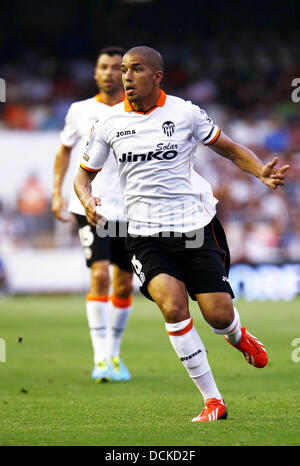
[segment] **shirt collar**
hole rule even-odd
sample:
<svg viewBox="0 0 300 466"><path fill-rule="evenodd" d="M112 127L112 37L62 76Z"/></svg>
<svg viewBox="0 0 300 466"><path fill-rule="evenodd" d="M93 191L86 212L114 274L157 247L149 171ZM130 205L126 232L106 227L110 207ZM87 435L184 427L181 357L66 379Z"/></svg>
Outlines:
<svg viewBox="0 0 300 466"><path fill-rule="evenodd" d="M166 94L160 88L160 93L157 101L155 105L152 109L145 113L143 112L135 112L138 113L147 114L154 110L156 107L164 105L166 100ZM126 112L134 111L132 106L130 102L125 97L124 104L124 108Z"/></svg>
<svg viewBox="0 0 300 466"><path fill-rule="evenodd" d="M103 103L105 105L112 106L103 102L101 96L101 92L100 92L93 97L95 98L97 102ZM125 95L122 100L123 102L125 98Z"/></svg>

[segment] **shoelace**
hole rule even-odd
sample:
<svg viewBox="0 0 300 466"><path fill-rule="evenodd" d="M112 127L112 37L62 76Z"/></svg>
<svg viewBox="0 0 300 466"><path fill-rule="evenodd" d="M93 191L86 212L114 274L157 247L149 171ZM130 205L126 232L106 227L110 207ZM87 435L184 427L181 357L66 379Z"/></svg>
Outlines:
<svg viewBox="0 0 300 466"><path fill-rule="evenodd" d="M211 401L207 402L203 410L200 415L201 417L206 415L210 410L210 408L217 407L219 406L219 403L215 401Z"/></svg>
<svg viewBox="0 0 300 466"><path fill-rule="evenodd" d="M258 353L259 352L263 349L262 346L262 345L257 342L254 338L254 337L250 339L248 337L246 332L245 334L246 340L248 343L249 344L255 347Z"/></svg>
<svg viewBox="0 0 300 466"><path fill-rule="evenodd" d="M120 371L120 362L119 358L112 358L112 362L115 370L118 371Z"/></svg>
<svg viewBox="0 0 300 466"><path fill-rule="evenodd" d="M98 367L102 370L102 369L106 369L107 365L105 361L98 363Z"/></svg>

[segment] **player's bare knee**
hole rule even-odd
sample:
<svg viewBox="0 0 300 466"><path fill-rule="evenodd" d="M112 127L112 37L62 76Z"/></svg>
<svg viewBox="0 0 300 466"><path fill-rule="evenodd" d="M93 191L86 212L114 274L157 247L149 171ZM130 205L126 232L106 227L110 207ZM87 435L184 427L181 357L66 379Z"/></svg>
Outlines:
<svg viewBox="0 0 300 466"><path fill-rule="evenodd" d="M103 289L104 288L108 288L110 282L109 267L105 265L107 264L96 265L94 263L91 269L91 278L92 286Z"/></svg>
<svg viewBox="0 0 300 466"><path fill-rule="evenodd" d="M127 298L128 297L132 294L133 290L132 283L133 282L125 280L123 281L118 283L114 288L114 294L119 297L123 298Z"/></svg>
<svg viewBox="0 0 300 466"><path fill-rule="evenodd" d="M122 298L126 298L130 296L131 295L133 291L132 280L132 274L121 270L119 269L116 273L116 269L114 273L113 286L113 291L115 295Z"/></svg>
<svg viewBox="0 0 300 466"><path fill-rule="evenodd" d="M179 303L172 301L168 301L163 303L160 307L167 323L175 323L180 322L189 318L190 316L189 311L187 307Z"/></svg>

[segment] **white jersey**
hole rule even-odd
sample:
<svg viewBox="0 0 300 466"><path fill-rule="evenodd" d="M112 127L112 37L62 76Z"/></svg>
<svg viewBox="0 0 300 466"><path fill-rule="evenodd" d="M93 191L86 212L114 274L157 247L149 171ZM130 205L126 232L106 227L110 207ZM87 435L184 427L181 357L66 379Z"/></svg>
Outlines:
<svg viewBox="0 0 300 466"><path fill-rule="evenodd" d="M129 233L145 236L164 231L188 232L202 227L209 223L215 214L215 200L209 183L193 171L194 159L197 145L200 141L206 145L213 143L219 136L220 130L202 109L177 97L166 95L162 90L155 107L145 114L133 111L128 99L113 107L96 123L91 134L86 150L81 159L82 168L95 172L100 171L104 165L112 148L118 164L127 217L129 221Z"/></svg>
<svg viewBox="0 0 300 466"><path fill-rule="evenodd" d="M68 147L72 147L72 156L77 156L76 173L80 163L80 155L84 152L91 129L96 120L104 115L111 107L101 102L100 93L96 97L73 103L70 107L66 116L65 125L60 134L60 140L61 144ZM100 197L102 205L99 209L100 213L110 220L124 220L123 215L124 208L121 193L118 169L114 155L110 153L102 173L95 178L92 183L92 192L93 196ZM85 215L85 211L76 194L72 183L68 209L75 214Z"/></svg>

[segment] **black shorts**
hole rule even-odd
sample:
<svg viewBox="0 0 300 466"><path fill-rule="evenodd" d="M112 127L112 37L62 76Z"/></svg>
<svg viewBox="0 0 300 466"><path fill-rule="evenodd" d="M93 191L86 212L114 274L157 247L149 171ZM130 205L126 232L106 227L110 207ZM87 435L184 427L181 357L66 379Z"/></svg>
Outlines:
<svg viewBox="0 0 300 466"><path fill-rule="evenodd" d="M104 260L108 260L113 264L118 266L125 271L132 272L132 267L125 243L125 237L119 237L118 235L121 227L121 232L127 231L127 226L122 222L115 221L116 237L107 236L103 238L98 235L95 227L91 226L84 215L75 214L78 226L79 237L85 255L87 267L91 267L94 262Z"/></svg>
<svg viewBox="0 0 300 466"><path fill-rule="evenodd" d="M189 234L181 234L179 238L172 232L170 237L166 237L162 234L145 237L140 236L136 237L128 235L126 245L130 256L134 271L141 281L142 285L140 290L147 298L152 300L147 289L148 284L152 278L161 273L165 273L174 277L185 283L187 291L192 299L196 300L195 295L199 293L220 292L228 292L233 298L234 294L229 283L228 278L230 263L230 256L225 233L219 221L215 218L202 229L198 230L198 240L193 243ZM199 247L199 240L202 234L203 244Z"/></svg>

